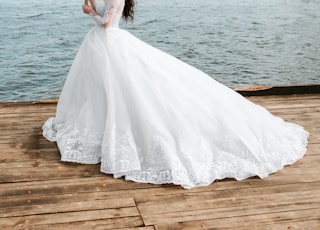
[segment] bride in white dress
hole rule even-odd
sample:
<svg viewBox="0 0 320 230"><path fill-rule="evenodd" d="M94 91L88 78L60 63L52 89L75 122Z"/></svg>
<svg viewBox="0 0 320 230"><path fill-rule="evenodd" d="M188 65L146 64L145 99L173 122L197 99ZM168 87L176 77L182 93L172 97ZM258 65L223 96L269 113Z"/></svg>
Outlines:
<svg viewBox="0 0 320 230"><path fill-rule="evenodd" d="M133 0L93 0L91 6L83 6L83 11L88 14L95 20L96 24L87 34L74 60L58 102L55 118L49 118L43 126L43 134L49 141L56 141L60 151L62 161L89 164L101 163L101 172L111 174L116 178L124 176L126 180L156 184L173 183L186 188L208 185L217 179L232 178L239 180L254 176L263 178L287 165L292 164L302 157L306 150L308 132L296 124L284 122L281 118L274 116L262 107L254 104L229 88L219 83L201 71L143 42L118 26L121 17L127 20L133 17Z"/></svg>

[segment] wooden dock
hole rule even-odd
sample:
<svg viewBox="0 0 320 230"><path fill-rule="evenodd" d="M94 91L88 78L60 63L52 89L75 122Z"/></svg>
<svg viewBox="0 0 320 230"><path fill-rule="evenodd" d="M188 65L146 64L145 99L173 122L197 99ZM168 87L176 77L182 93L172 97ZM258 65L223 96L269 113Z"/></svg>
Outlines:
<svg viewBox="0 0 320 230"><path fill-rule="evenodd" d="M83 165L59 162L60 155L55 143L48 142L41 136L41 127L44 121L55 113L56 103L0 103L0 229L137 229L146 230L159 229L269 229L320 229L320 94L311 94L307 95L293 95L249 97L249 99L265 107L275 114L287 120L304 126L310 133L307 155L294 165L289 166L265 179L252 178L239 182L232 180L223 180L214 183L210 186L186 190L178 186L141 184L117 179L99 172L99 165Z"/></svg>

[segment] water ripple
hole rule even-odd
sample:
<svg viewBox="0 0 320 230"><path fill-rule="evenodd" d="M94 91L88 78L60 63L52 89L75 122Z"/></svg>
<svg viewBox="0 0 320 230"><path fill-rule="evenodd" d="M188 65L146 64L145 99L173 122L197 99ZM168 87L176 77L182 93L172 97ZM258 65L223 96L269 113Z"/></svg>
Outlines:
<svg viewBox="0 0 320 230"><path fill-rule="evenodd" d="M237 1L233 0L164 0L160 1L152 0L139 0L136 9L136 19L133 24L121 25L135 35L150 44L172 54L177 57L202 70L219 81L231 87L235 87L247 85L275 85L320 83L320 38L320 14L320 2L316 0L262 0L258 1L246 0ZM16 0L0 2L0 69L0 101L26 101L55 98L59 96L64 81L79 46L87 32L93 24L91 20L81 12L81 3L77 0L61 1Z"/></svg>

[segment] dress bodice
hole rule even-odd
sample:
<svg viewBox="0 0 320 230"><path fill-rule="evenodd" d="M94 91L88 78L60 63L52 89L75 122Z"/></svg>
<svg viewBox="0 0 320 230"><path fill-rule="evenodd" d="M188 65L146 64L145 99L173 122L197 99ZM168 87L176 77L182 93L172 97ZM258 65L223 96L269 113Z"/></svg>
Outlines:
<svg viewBox="0 0 320 230"><path fill-rule="evenodd" d="M96 22L98 25L102 25L107 22L110 22L109 26L114 27L119 27L119 23L121 18L123 9L125 4L125 0L95 0L95 9L98 15L93 17Z"/></svg>

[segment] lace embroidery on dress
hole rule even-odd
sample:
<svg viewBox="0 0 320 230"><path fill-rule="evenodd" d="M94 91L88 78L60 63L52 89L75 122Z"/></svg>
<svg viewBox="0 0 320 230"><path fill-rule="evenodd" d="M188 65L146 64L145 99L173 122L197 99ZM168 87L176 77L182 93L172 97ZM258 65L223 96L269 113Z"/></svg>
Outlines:
<svg viewBox="0 0 320 230"><path fill-rule="evenodd" d="M61 160L64 161L80 163L87 164L95 164L100 162L101 156L101 147L102 137L96 131L90 130L86 128L82 128L74 124L70 125L54 125L54 118L50 118L43 126L43 134L48 140L57 142L61 155Z"/></svg>
<svg viewBox="0 0 320 230"><path fill-rule="evenodd" d="M97 24L98 25L102 26L112 19L112 15L116 13L116 10L118 3L119 5L118 0L99 0L97 1L96 2L96 11L98 15L89 14Z"/></svg>
<svg viewBox="0 0 320 230"><path fill-rule="evenodd" d="M91 164L99 163L101 158L101 139L98 134L97 134L91 130L85 128L81 128L76 126L72 127L64 127L58 134L57 137L57 141L59 148L61 152L61 161L68 161L80 163Z"/></svg>
<svg viewBox="0 0 320 230"><path fill-rule="evenodd" d="M185 160L181 166L177 161L170 160L174 166L169 169L162 168L168 161L163 157L165 149L163 142L159 142L160 138L155 138L148 149L154 158L147 168L145 166L147 162L143 163L144 168L139 172L125 177L126 179L138 182L159 184L170 183L179 184L186 189L196 186L204 186L212 183L213 181L226 178L234 178L237 180L242 180L254 176L258 176L262 178L266 177L271 173L275 172L283 168L284 165L288 165L293 163L298 159L302 157L305 150L305 143L301 144L301 139L306 141L307 134L297 130L296 133L292 133L291 124L283 128L283 134L291 144L293 136L296 142L288 148L288 146L277 152L274 152L275 146L268 144L268 148L254 151L255 155L260 153L266 157L251 159L253 152L247 149L241 149L232 145L232 141L226 136L222 139L221 146L226 152L217 152L213 159L204 159L206 148L203 143L199 155L199 163L198 167L189 167ZM177 149L177 153L171 155L188 156L186 151L181 147ZM274 155L274 159L269 159L270 155ZM238 154L243 157L237 158ZM291 158L287 159L290 154ZM187 171L185 167L189 169ZM193 171L190 169L196 169Z"/></svg>
<svg viewBox="0 0 320 230"><path fill-rule="evenodd" d="M119 177L124 175L123 173L127 172L140 170L140 162L138 154L139 150L136 146L132 133L129 131L123 131L119 129L114 125L112 128L110 133L105 133L105 137L102 144L102 150L101 171L107 173L115 174L115 177Z"/></svg>
<svg viewBox="0 0 320 230"><path fill-rule="evenodd" d="M191 179L192 177L187 171L183 165L179 158L179 154L174 153L175 150L170 148L167 142L159 135L155 135L151 140L148 146L145 150L145 152L140 152L141 160L141 164L143 167L141 171L126 175L126 179L138 182L160 184L168 183L183 184L194 184L193 180Z"/></svg>
<svg viewBox="0 0 320 230"><path fill-rule="evenodd" d="M54 119L52 116L51 118L50 118L46 121L42 127L43 132L43 136L48 140L54 142L52 141L56 141L56 135L57 131L53 123Z"/></svg>
<svg viewBox="0 0 320 230"><path fill-rule="evenodd" d="M234 141L226 135L222 137L220 145L220 152L216 152L216 155L209 159L206 157L210 151L210 146L206 146L201 140L201 147L196 159L188 157L194 154L187 152L188 147L178 143L173 150L167 141L157 134L149 142L148 146L143 150L136 146L133 134L128 130L121 130L114 125L109 133L106 132L103 137L92 130L78 127L74 125L65 126L61 125L55 126L51 117L43 126L43 135L49 139L57 141L61 154L62 161L66 161L89 164L101 162L101 172L114 174L114 178L124 176L128 180L139 182L159 184L172 183L181 185L185 188L207 185L218 179L233 178L240 180L256 175L262 178L273 172L277 171L285 165L294 163L297 158L301 158L305 149L305 145L301 145L301 140L307 141L306 137L307 133L302 133L298 130L292 134L294 124L287 124L282 128L281 136L284 136L284 142L296 143L289 146L284 143L284 148L274 152L274 149L272 137L266 137L266 145L262 148L257 145L256 149L249 150L244 147L234 146ZM253 158L253 154L259 153L259 158Z"/></svg>

